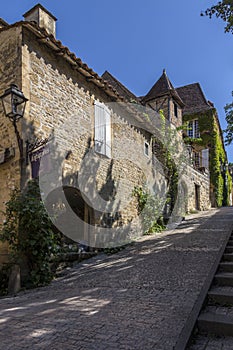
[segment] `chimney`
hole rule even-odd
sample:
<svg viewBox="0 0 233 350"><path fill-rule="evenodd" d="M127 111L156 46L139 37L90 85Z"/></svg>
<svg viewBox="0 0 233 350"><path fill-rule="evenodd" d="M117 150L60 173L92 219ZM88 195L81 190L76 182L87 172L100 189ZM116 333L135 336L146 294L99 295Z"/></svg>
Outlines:
<svg viewBox="0 0 233 350"><path fill-rule="evenodd" d="M48 33L54 35L52 36L56 37L56 23L57 19L47 10L40 4L37 4L37 5L23 15L24 19L29 22L32 21L36 22L38 26L45 29Z"/></svg>

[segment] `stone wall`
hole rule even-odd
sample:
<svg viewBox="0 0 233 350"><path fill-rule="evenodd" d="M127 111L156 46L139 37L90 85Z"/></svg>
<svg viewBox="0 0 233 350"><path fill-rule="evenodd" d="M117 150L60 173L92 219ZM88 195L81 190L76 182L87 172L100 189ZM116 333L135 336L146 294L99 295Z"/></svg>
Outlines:
<svg viewBox="0 0 233 350"><path fill-rule="evenodd" d="M53 158L56 158L57 166L61 165L62 178L65 186L79 187L81 181L85 178L85 196L89 197L90 203L97 195L106 201L104 211L111 214L118 212L120 216L120 225L131 224L134 230L138 224L137 201L131 194L135 186L143 185L152 168L152 156L150 142L146 136L135 127L131 126L122 116L118 116L115 112L116 106L106 94L105 92L86 80L80 73L67 63L63 57L55 54L45 45L37 41L32 33L25 29L24 34L23 59L23 87L25 95L29 98L28 111L25 117L27 121L24 130L24 139L30 139L32 143L36 138L44 139L53 134ZM94 152L94 105L97 100L106 104L112 112L112 158L110 159ZM106 213L101 212L97 206L92 214L97 216L91 221L97 224L101 224ZM144 153L145 141L149 143L149 156ZM27 174L30 178L30 164L27 169Z"/></svg>
<svg viewBox="0 0 233 350"><path fill-rule="evenodd" d="M20 172L19 153L17 141L13 126L10 120L5 117L2 106L0 102L0 152L1 156L0 169L0 226L3 222L4 218L2 213L5 209L5 204L9 198L11 191L16 188L20 188ZM6 31L0 31L0 95L2 95L7 88L9 88L11 83L15 83L21 88L21 32L19 28L11 28ZM0 263L6 259L7 251L7 246L0 243ZM21 120L18 123L18 129L21 130Z"/></svg>
<svg viewBox="0 0 233 350"><path fill-rule="evenodd" d="M191 212L197 210L207 210L211 208L209 191L210 185L209 173L207 169L206 168L206 173L200 173L202 172L195 170L192 166L188 166L186 171L186 177L185 175L187 186L187 198L188 196L187 203L187 212ZM196 190L199 189L199 198L198 209L197 207Z"/></svg>
<svg viewBox="0 0 233 350"><path fill-rule="evenodd" d="M182 124L182 110L180 106L174 101L174 99L165 95L166 96L159 97L152 101L148 104L158 112L161 110L163 111L166 118L168 120L174 125L179 128ZM176 104L177 108L177 116L175 115L175 111L174 104Z"/></svg>

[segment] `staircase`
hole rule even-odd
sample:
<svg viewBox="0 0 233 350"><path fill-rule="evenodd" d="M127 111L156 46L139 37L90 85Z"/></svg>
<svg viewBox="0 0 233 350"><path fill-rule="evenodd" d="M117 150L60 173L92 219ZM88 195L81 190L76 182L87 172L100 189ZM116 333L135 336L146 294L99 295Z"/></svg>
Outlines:
<svg viewBox="0 0 233 350"><path fill-rule="evenodd" d="M224 344L230 344L230 347L225 348L233 350L233 232L228 242L223 255L217 271L215 275L211 286L208 292L205 304L197 320L196 326L197 326L194 332L196 335L191 338L190 346L186 348L191 350L208 349L225 349Z"/></svg>
<svg viewBox="0 0 233 350"><path fill-rule="evenodd" d="M201 313L198 318L197 326L199 331L202 332L213 334L220 336L233 336L233 235L232 235L227 245L221 262L218 270L214 278L213 283L208 293L207 302L206 306ZM233 343L232 348L233 350Z"/></svg>

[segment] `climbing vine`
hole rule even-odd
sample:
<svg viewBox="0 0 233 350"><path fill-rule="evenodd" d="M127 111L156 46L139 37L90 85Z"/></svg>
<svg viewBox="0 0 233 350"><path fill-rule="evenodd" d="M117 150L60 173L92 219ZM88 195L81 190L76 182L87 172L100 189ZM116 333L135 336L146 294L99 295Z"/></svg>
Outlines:
<svg viewBox="0 0 233 350"><path fill-rule="evenodd" d="M187 122L191 120L198 119L199 128L201 137L196 143L194 139L192 141L194 145L202 146L202 148L209 148L209 162L210 180L213 190L213 194L216 206L220 206L229 205L229 195L231 186L231 182L229 176L229 172L226 167L227 160L226 153L224 147L224 143L216 115L216 110L211 110L204 113L193 114L184 116L184 120Z"/></svg>

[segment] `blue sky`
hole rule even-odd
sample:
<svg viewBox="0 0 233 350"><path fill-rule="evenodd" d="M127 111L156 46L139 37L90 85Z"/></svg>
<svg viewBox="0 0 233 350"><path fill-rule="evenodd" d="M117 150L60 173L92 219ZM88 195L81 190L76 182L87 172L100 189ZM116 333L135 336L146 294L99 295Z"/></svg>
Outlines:
<svg viewBox="0 0 233 350"><path fill-rule="evenodd" d="M133 92L137 95L145 95L162 73L164 67L170 79L175 87L196 82L200 83L207 98L214 103L217 109L222 128L226 128L224 108L225 104L231 101L231 92L233 88L233 35L224 33L224 24L221 20L211 19L200 16L200 12L218 1L216 0L175 0L162 1L148 0L120 0L116 1L102 0L90 0L85 2L78 0L67 0L63 1L41 0L41 4L54 14L58 18L57 25L57 38L95 71L101 75L105 70L109 71ZM21 20L24 13L35 5L39 1L27 0L21 1L14 0L2 3L0 17L11 23ZM227 148L228 160L233 162L233 146Z"/></svg>

